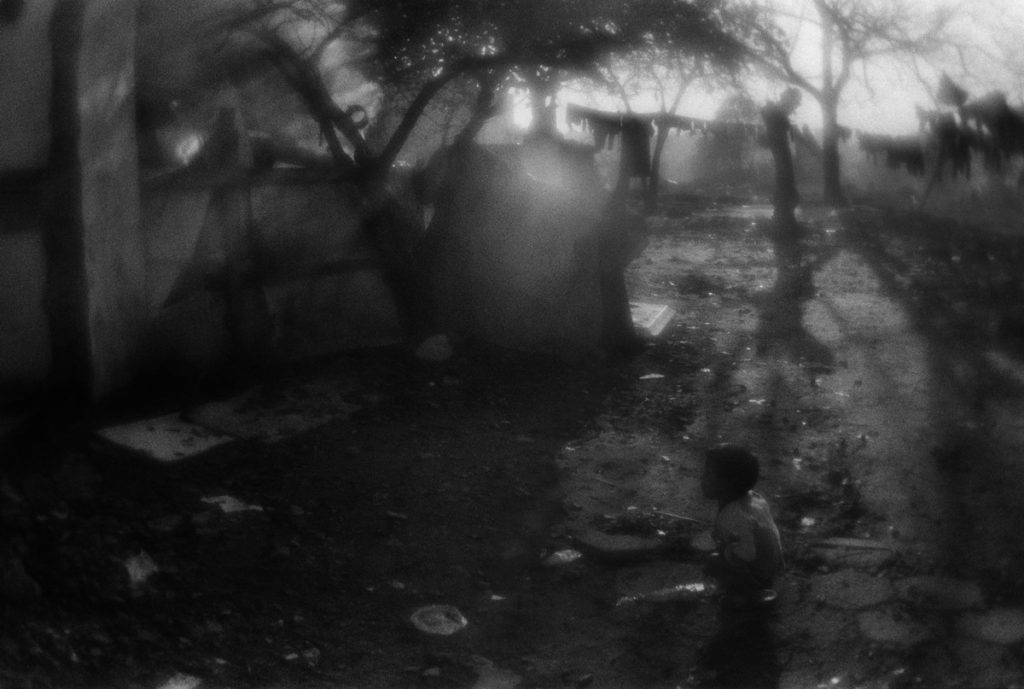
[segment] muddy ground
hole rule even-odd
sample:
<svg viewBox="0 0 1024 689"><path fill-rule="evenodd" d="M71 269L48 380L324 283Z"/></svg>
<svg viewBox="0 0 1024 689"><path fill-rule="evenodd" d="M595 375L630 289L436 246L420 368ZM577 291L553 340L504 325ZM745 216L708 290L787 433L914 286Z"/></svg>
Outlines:
<svg viewBox="0 0 1024 689"><path fill-rule="evenodd" d="M260 400L325 412L329 423L279 439L235 441L183 462L159 465L116 449L90 434L92 420L71 432L42 426L4 448L11 470L0 491L5 532L0 687L660 687L995 687L1024 685L1024 548L1022 372L1024 242L1017 236L993 234L919 215L861 208L807 213L807 236L797 248L774 243L764 206L677 203L650 220L651 243L627 275L633 299L671 305L679 314L665 334L630 361L565 363L460 345L451 361L428 365L397 349L355 353L268 379L255 394ZM702 532L715 515L697 486L702 448L722 440L748 443L763 457L762 485L782 530L788 565L775 611L725 666L701 666L702 653L721 637L717 609L710 601L615 606L619 597L700 577ZM415 609L435 602L457 607L469 624L451 636L430 636L409 623ZM202 499L226 495L257 508L230 513ZM554 566L549 556L571 548L582 558Z"/></svg>

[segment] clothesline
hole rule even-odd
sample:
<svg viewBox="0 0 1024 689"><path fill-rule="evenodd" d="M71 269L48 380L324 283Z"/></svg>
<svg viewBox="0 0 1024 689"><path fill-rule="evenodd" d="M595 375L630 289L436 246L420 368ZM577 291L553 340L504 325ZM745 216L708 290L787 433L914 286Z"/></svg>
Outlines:
<svg viewBox="0 0 1024 689"><path fill-rule="evenodd" d="M1024 118L1018 128L1014 127L1008 134L1000 131L997 135L957 122L951 114L935 113L921 113L924 134L891 135L838 126L839 140L846 141L855 135L860 148L870 160L877 164L881 158L889 168L904 168L910 175L921 176L925 174L925 149L929 142L938 148L941 162L951 161L954 176L962 174L969 176L972 151L982 154L990 167L998 168L1004 158L1024 150ZM622 136L630 170L637 174L646 168L650 147L649 141L657 128L682 133L762 140L766 131L763 124L719 120L664 113L628 113L610 112L569 103L566 110L568 125L592 132L595 146L600 149L613 147L617 136ZM796 143L816 156L821 154L821 146L807 127L791 128L791 136Z"/></svg>
<svg viewBox="0 0 1024 689"><path fill-rule="evenodd" d="M601 148L613 145L615 137L625 129L644 129L649 136L653 135L654 127L665 128L676 133L705 134L720 136L744 137L754 139L762 137L765 133L765 127L761 124L709 119L666 113L624 113L610 112L573 104L569 104L566 111L568 124L572 127L581 127L594 133L596 147Z"/></svg>

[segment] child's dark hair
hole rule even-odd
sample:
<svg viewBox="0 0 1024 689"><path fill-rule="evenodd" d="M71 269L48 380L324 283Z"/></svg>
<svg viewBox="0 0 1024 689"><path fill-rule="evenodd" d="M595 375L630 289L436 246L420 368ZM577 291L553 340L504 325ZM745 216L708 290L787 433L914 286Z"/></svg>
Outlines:
<svg viewBox="0 0 1024 689"><path fill-rule="evenodd" d="M744 494L755 486L759 477L759 459L747 449L739 445L723 444L708 450L706 456L708 462L715 474L722 478L740 495Z"/></svg>

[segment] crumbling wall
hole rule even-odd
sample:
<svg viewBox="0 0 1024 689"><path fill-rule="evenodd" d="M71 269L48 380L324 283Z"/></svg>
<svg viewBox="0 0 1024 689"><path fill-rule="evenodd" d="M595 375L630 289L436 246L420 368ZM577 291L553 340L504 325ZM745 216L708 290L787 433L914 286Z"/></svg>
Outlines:
<svg viewBox="0 0 1024 689"><path fill-rule="evenodd" d="M257 174L245 173L241 192L249 212L242 229L231 228L226 220L235 216L225 207L237 200L218 192L217 179L184 176L170 181L149 183L143 194L143 232L146 248L150 358L156 365L169 360L194 371L208 370L233 357L239 329L260 356L284 359L318 355L350 347L393 342L402 335L393 298L381 275L380 262L362 232L363 219L353 190L322 172L283 169ZM228 317L228 279L237 274L240 289L260 304L233 319ZM247 238L240 245L235 234Z"/></svg>

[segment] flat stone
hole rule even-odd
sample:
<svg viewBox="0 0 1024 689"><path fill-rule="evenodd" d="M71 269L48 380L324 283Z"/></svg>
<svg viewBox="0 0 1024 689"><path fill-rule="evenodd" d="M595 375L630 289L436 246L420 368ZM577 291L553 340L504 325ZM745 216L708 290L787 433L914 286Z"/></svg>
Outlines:
<svg viewBox="0 0 1024 689"><path fill-rule="evenodd" d="M594 529L587 531L581 536L577 538L577 544L580 550L594 558L611 562L623 562L655 559L659 555L665 550L665 545L657 539L624 534L608 534Z"/></svg>
<svg viewBox="0 0 1024 689"><path fill-rule="evenodd" d="M898 598L902 601L919 607L937 610L960 611L983 607L985 597L977 583L936 576L920 576L899 580L895 585Z"/></svg>
<svg viewBox="0 0 1024 689"><path fill-rule="evenodd" d="M202 426L182 419L180 414L175 413L104 429L98 432L100 436L115 444L163 462L171 462L181 460L201 453L234 440L233 437L212 431Z"/></svg>
<svg viewBox="0 0 1024 689"><path fill-rule="evenodd" d="M660 336L675 315L674 310L667 305L636 302L630 302L631 317L634 325L637 329L642 330L648 337L655 338Z"/></svg>
<svg viewBox="0 0 1024 689"><path fill-rule="evenodd" d="M879 605L893 597L893 587L887 579L874 577L858 570L846 569L824 575L813 577L811 583L811 596L820 600L827 606L844 609L862 609Z"/></svg>
<svg viewBox="0 0 1024 689"><path fill-rule="evenodd" d="M914 646L928 640L931 636L930 630L922 624L907 620L898 619L892 610L868 610L857 614L857 621L862 635L872 641L889 646L908 647Z"/></svg>
<svg viewBox="0 0 1024 689"><path fill-rule="evenodd" d="M286 399L276 404L262 404L256 392L251 392L225 400L206 403L192 409L188 414L190 420L215 432L239 438L253 438L273 443L321 426L339 418L345 418L358 409L358 405L350 404L315 389L299 390L298 395L309 395L311 399ZM312 401L322 398L322 404Z"/></svg>
<svg viewBox="0 0 1024 689"><path fill-rule="evenodd" d="M621 596L640 596L657 591L663 590L683 584L702 582L704 577L701 567L693 564L659 561L631 567L619 570L616 581L616 591Z"/></svg>
<svg viewBox="0 0 1024 689"><path fill-rule="evenodd" d="M1024 640L1024 609L1016 608L998 608L984 613L974 613L966 615L960 622L960 628L962 632L971 637L998 644L1005 645L1014 644Z"/></svg>
<svg viewBox="0 0 1024 689"><path fill-rule="evenodd" d="M876 569L892 561L895 556L894 550L882 542L868 539L843 538L838 537L820 540L814 544L812 551L832 567L847 567L863 569Z"/></svg>

